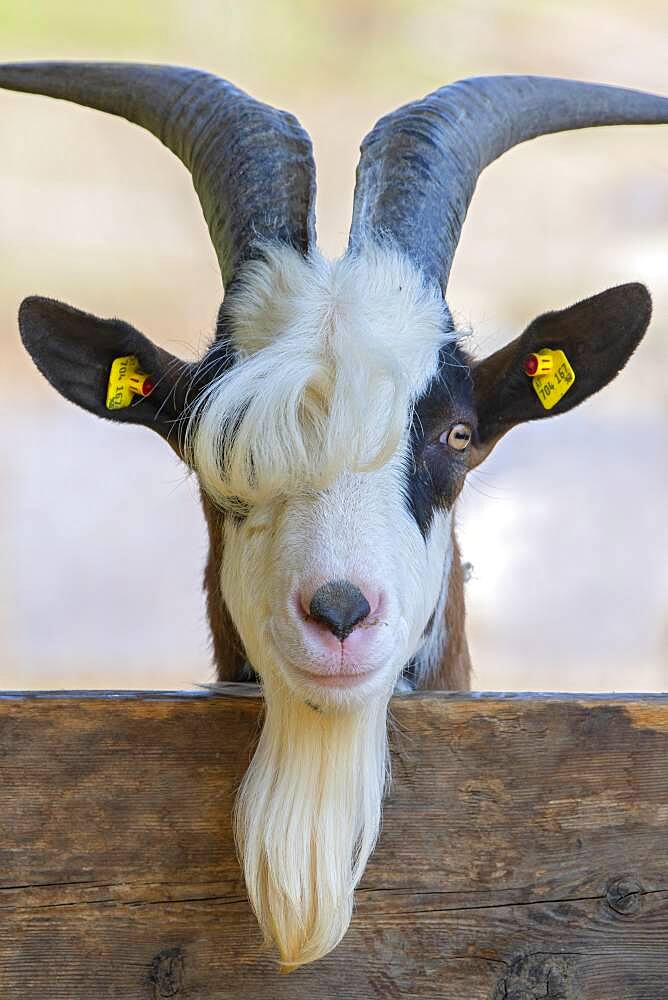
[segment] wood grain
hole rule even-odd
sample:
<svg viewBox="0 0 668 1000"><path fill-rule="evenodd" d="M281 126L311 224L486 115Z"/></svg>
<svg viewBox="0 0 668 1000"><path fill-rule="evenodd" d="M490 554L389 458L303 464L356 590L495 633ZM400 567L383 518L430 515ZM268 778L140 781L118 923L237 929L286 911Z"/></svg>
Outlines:
<svg viewBox="0 0 668 1000"><path fill-rule="evenodd" d="M668 697L407 695L392 701L393 789L386 805L382 838L367 870L350 930L335 952L317 964L280 976L248 909L231 836L230 811L236 787L246 767L262 712L258 697L150 693L0 695L0 998L66 1000L163 1000L371 998L437 1000L612 1000L668 999Z"/></svg>

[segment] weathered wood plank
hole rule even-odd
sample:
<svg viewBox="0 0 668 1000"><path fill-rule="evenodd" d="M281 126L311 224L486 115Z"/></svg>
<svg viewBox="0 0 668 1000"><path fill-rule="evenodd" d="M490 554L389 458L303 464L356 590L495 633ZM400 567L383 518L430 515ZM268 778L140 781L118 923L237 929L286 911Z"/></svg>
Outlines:
<svg viewBox="0 0 668 1000"><path fill-rule="evenodd" d="M410 695L393 700L394 786L386 807L382 840L367 870L351 929L337 951L315 965L281 977L248 909L233 847L229 807L247 763L261 708L258 698L150 693L0 696L0 997L103 1000L262 998L428 998L432 1000L530 1000L544 996L572 1000L657 1000L668 997L668 696L579 697Z"/></svg>

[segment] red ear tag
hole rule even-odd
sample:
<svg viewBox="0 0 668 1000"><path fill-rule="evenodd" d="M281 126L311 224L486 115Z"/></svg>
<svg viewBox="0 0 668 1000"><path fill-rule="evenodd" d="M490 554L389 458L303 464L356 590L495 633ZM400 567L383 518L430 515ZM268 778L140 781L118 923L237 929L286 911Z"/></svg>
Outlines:
<svg viewBox="0 0 668 1000"><path fill-rule="evenodd" d="M523 370L532 380L533 387L543 408L550 411L572 386L575 380L575 373L563 351L544 348L538 352L528 355L523 362Z"/></svg>
<svg viewBox="0 0 668 1000"><path fill-rule="evenodd" d="M552 373L554 366L554 360L551 354L545 354L532 353L525 358L522 368L525 374L530 377L534 377Z"/></svg>
<svg viewBox="0 0 668 1000"><path fill-rule="evenodd" d="M111 410L129 407L135 396L147 396L155 387L155 381L139 368L139 362L137 356L125 356L114 359L112 363L108 383L106 407Z"/></svg>

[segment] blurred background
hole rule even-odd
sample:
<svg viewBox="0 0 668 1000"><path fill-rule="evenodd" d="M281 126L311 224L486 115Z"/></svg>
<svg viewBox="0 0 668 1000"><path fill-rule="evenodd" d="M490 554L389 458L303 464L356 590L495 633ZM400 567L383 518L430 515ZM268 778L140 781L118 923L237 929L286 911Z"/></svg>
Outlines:
<svg viewBox="0 0 668 1000"><path fill-rule="evenodd" d="M207 543L193 483L163 443L147 431L99 422L60 399L35 370L19 344L16 315L21 298L32 293L56 297L102 316L121 316L175 353L194 358L209 341L222 291L215 260L187 171L154 138L119 119L45 98L0 92L0 331L0 688L132 687L181 688L212 679L201 582ZM644 280L654 296L654 319L642 347L613 386L571 414L516 430L469 480L458 510L463 555L474 567L467 587L469 632L479 689L588 690L667 690L668 675L668 129L629 126L546 137L516 149L485 171L471 207L450 284L449 304L481 356L517 334L538 312L563 306L624 280ZM337 256L346 245L358 143L381 114L456 77L494 73L533 73L574 77L668 93L668 14L664 0L555 2L519 0L245 0L152 0L91 4L82 0L0 0L0 59L79 58L177 62L216 71L267 102L293 110L312 135L319 172L318 225L322 250Z"/></svg>

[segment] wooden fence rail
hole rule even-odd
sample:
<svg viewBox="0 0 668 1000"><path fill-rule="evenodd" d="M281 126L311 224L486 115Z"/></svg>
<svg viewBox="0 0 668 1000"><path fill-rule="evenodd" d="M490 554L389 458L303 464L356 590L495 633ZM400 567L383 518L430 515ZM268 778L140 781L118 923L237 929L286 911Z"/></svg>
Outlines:
<svg viewBox="0 0 668 1000"><path fill-rule="evenodd" d="M668 696L406 695L392 701L393 789L386 806L381 842L367 869L351 928L341 945L321 962L281 977L248 908L233 846L230 817L234 793L248 761L262 707L258 697L179 693L66 693L0 694L0 999L5 1000L223 1000L328 1000L332 998L450 1000L659 1000L668 998Z"/></svg>

